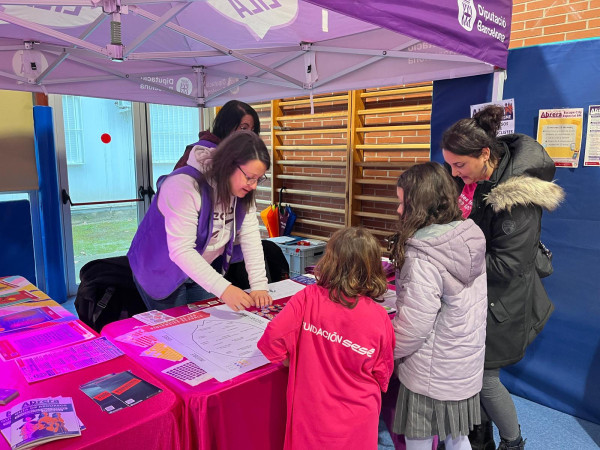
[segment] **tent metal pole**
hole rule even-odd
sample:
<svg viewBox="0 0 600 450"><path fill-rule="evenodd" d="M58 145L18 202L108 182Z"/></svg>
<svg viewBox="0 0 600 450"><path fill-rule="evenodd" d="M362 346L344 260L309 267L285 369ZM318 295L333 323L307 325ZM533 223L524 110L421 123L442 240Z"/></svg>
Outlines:
<svg viewBox="0 0 600 450"><path fill-rule="evenodd" d="M149 38L157 31L167 22L179 14L179 13L190 5L190 3L183 3L175 6L165 13L131 43L127 46L127 50L124 55L125 57L131 53L144 42Z"/></svg>
<svg viewBox="0 0 600 450"><path fill-rule="evenodd" d="M108 53L107 49L99 46L71 36L48 27L18 18L0 11L0 19L33 31L39 32L44 34L83 48L108 57Z"/></svg>
<svg viewBox="0 0 600 450"><path fill-rule="evenodd" d="M496 101L503 100L503 92L504 82L507 78L507 74L506 70L502 69L498 69L494 71L493 80L492 97L491 101Z"/></svg>
<svg viewBox="0 0 600 450"><path fill-rule="evenodd" d="M178 25L168 22L163 26L208 46L219 51L223 54L244 62L259 69L261 69L277 77L285 80L295 85L302 87L303 83L292 77L278 71L253 59L241 54L235 50L230 49L211 40L199 34ZM159 17L142 9L132 6L131 10L137 14L150 20L157 20Z"/></svg>
<svg viewBox="0 0 600 450"><path fill-rule="evenodd" d="M36 82L40 83L57 67L70 55L69 51L60 55L57 60L50 65L46 70L37 77ZM105 21L108 16L103 14L102 13L79 37L79 39L85 40L97 27Z"/></svg>

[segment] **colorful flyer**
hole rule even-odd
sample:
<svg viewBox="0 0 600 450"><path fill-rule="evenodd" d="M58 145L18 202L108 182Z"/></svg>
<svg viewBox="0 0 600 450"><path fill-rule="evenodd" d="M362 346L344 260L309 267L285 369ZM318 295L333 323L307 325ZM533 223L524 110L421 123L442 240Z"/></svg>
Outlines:
<svg viewBox="0 0 600 450"><path fill-rule="evenodd" d="M180 361L184 359L182 355L166 345L165 343L157 342L151 347L140 354L142 356L157 358L175 362Z"/></svg>
<svg viewBox="0 0 600 450"><path fill-rule="evenodd" d="M22 358L16 361L17 365L25 377L28 383L31 383L74 371L110 360L122 355L124 353L120 350L105 337L95 339L59 349Z"/></svg>
<svg viewBox="0 0 600 450"><path fill-rule="evenodd" d="M22 276L8 276L4 277L0 277L0 308L6 304L11 304L5 299L3 302L2 298L8 297L12 294L16 294L20 291L27 291L30 295L28 300L25 298L16 302L18 303L26 301L33 301L48 300L51 298L35 286Z"/></svg>
<svg viewBox="0 0 600 450"><path fill-rule="evenodd" d="M50 307L40 307L36 308L28 308L18 312L0 316L0 334L15 331L31 328L41 327L51 325L53 322L66 318ZM74 319L73 315L69 314L70 321Z"/></svg>
<svg viewBox="0 0 600 450"><path fill-rule="evenodd" d="M9 443L13 449L21 449L36 447L44 443L60 439L79 436L81 430L85 428L76 415L73 402L71 397L48 397L30 399L18 404L0 414L0 431Z"/></svg>
<svg viewBox="0 0 600 450"><path fill-rule="evenodd" d="M80 389L96 402L105 412L112 413L124 408L133 406L161 392L161 389L142 379L133 374L129 371L107 375L80 386Z"/></svg>
<svg viewBox="0 0 600 450"><path fill-rule="evenodd" d="M586 140L584 162L584 166L600 167L600 105L589 105L588 116Z"/></svg>
<svg viewBox="0 0 600 450"><path fill-rule="evenodd" d="M537 136L537 140L546 150L555 163L556 167L578 168L582 140L583 118L583 108L566 108L564 109L545 109L539 110L539 116Z"/></svg>
<svg viewBox="0 0 600 450"><path fill-rule="evenodd" d="M34 354L43 352L57 348L70 345L93 338L94 334L86 329L76 321L69 321L71 322L58 323L53 326L25 331L0 337L0 355L5 361Z"/></svg>
<svg viewBox="0 0 600 450"><path fill-rule="evenodd" d="M4 295L0 295L0 308L3 307L21 303L39 299L36 295L28 291L20 290L16 292L11 292Z"/></svg>

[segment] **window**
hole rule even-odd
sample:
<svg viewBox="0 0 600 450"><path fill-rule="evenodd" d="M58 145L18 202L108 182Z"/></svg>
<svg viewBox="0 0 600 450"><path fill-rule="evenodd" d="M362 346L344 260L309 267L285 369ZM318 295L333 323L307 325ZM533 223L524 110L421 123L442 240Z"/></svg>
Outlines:
<svg viewBox="0 0 600 450"><path fill-rule="evenodd" d="M186 146L197 141L199 129L199 114L197 108L151 104L150 107L150 120L152 155L152 159L153 163L176 163L183 153Z"/></svg>
<svg viewBox="0 0 600 450"><path fill-rule="evenodd" d="M83 141L83 128L81 118L81 99L78 97L66 95L62 97L63 107L65 142L67 165L84 164Z"/></svg>
<svg viewBox="0 0 600 450"><path fill-rule="evenodd" d="M4 193L0 192L0 202L8 201L29 200L29 194L24 192L20 193L13 193L15 192L8 193Z"/></svg>

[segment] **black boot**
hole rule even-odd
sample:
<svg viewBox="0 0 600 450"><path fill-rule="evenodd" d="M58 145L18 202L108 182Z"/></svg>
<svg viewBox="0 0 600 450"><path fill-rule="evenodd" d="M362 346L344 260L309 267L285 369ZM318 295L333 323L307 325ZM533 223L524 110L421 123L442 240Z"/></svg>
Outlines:
<svg viewBox="0 0 600 450"><path fill-rule="evenodd" d="M520 434L516 440L509 441L501 437L501 441L498 450L523 450L525 445L525 441Z"/></svg>
<svg viewBox="0 0 600 450"><path fill-rule="evenodd" d="M493 426L491 421L487 421L479 425L475 425L472 430L469 434L469 439L471 446L473 450L496 450L494 439L493 430Z"/></svg>

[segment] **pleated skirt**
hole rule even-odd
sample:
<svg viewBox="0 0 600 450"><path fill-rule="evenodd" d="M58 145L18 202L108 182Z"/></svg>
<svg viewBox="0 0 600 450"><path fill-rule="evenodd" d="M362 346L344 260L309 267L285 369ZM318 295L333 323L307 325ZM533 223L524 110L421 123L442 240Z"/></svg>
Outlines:
<svg viewBox="0 0 600 450"><path fill-rule="evenodd" d="M480 398L479 393L465 400L455 401L440 401L411 391L401 384L399 390L393 427L394 433L402 434L409 438L424 438L438 435L440 440L444 440L450 434L454 439L461 435L468 435L473 426L481 423Z"/></svg>

